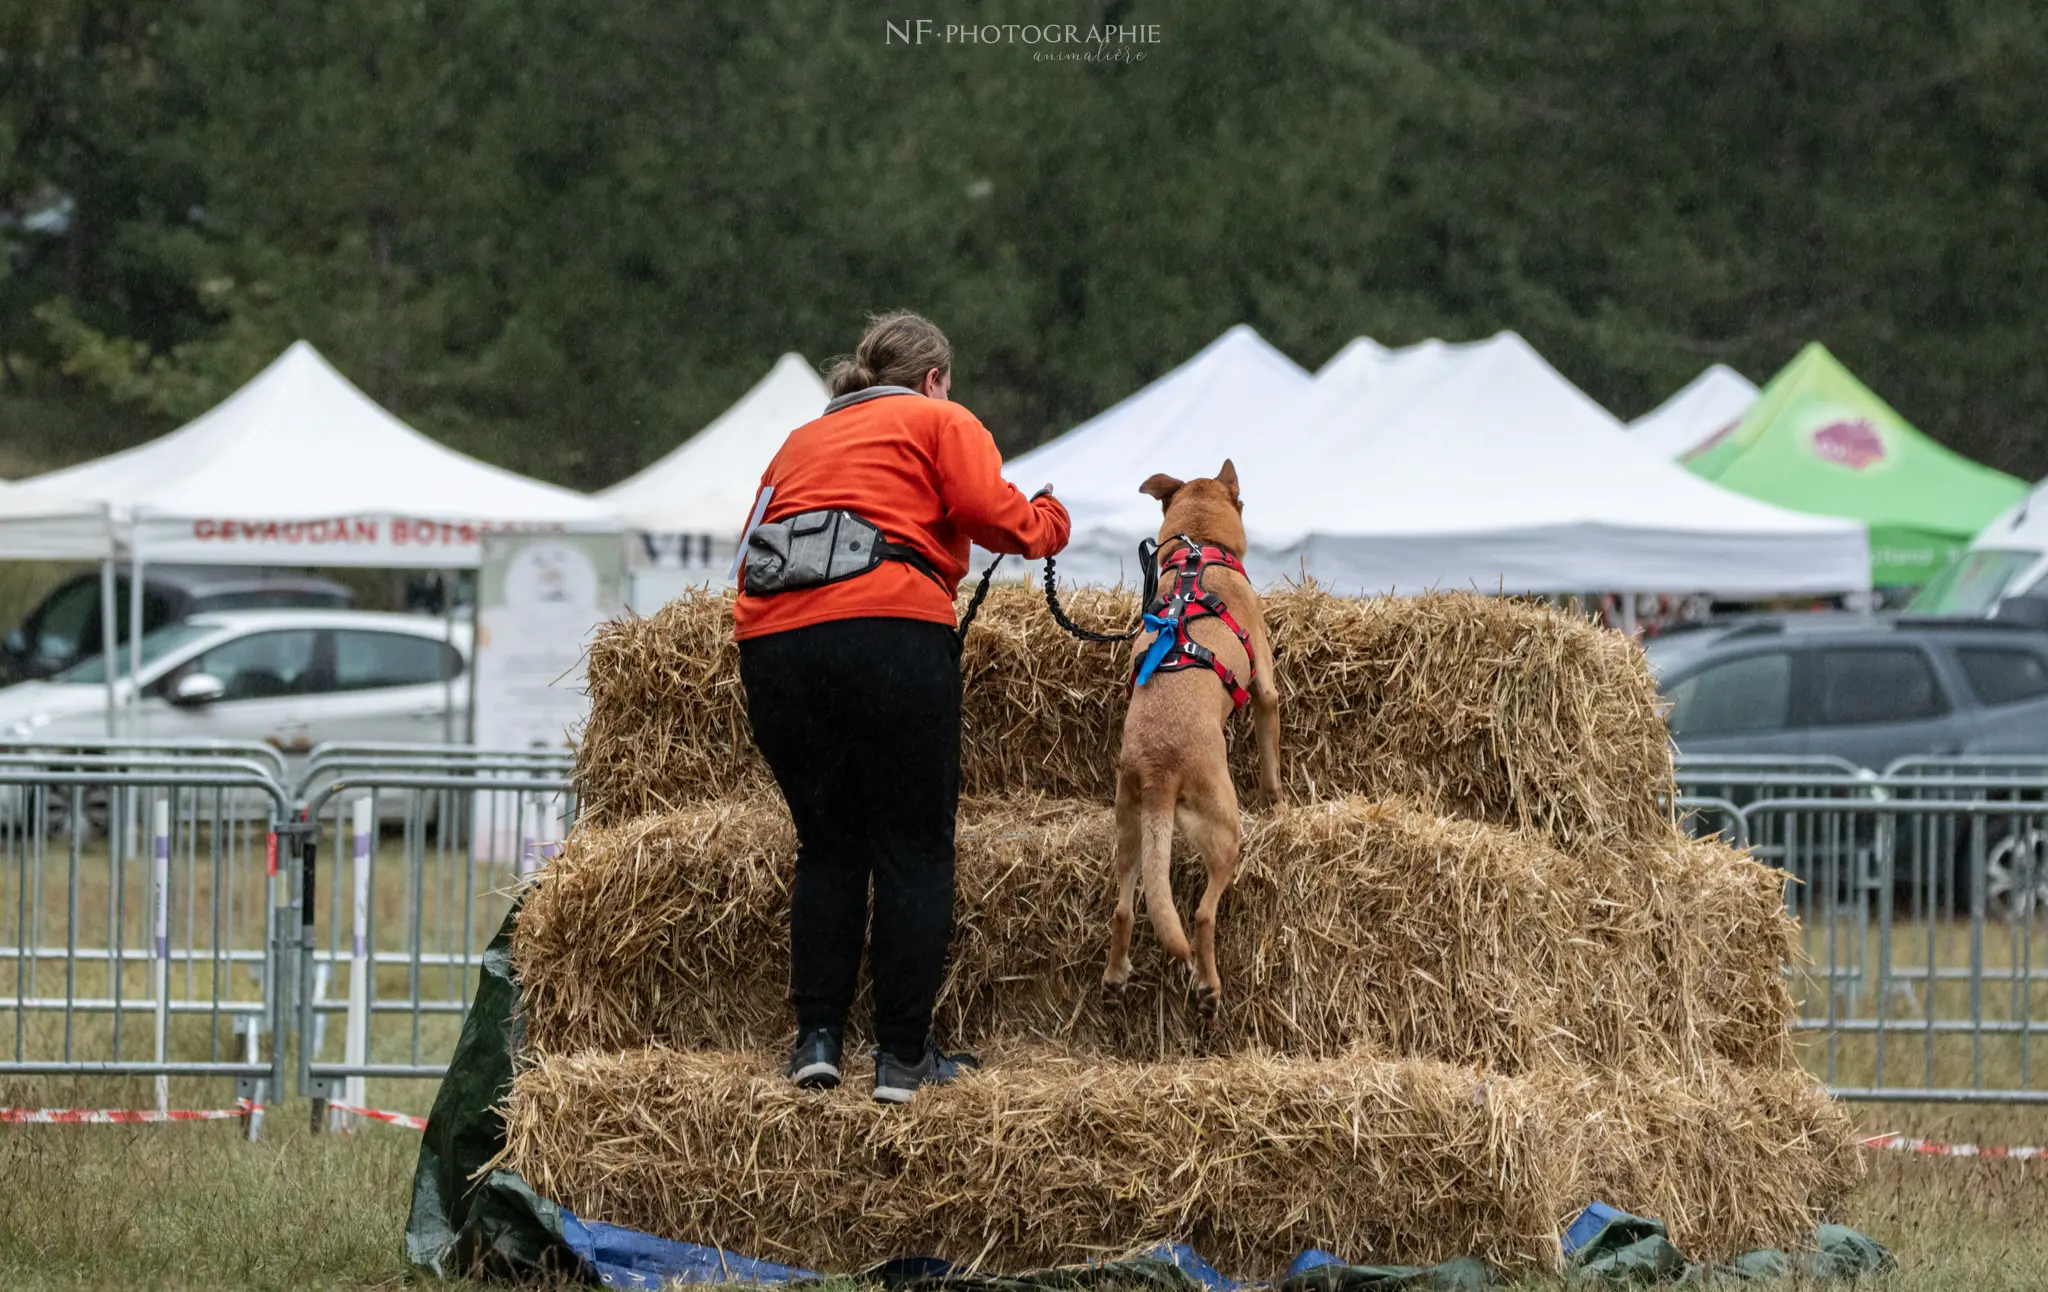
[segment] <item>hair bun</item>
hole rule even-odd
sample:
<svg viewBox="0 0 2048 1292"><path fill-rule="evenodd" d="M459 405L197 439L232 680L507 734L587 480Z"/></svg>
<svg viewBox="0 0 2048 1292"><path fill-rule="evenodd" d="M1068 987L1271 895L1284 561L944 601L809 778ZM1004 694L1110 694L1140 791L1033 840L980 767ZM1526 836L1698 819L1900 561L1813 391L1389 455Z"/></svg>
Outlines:
<svg viewBox="0 0 2048 1292"><path fill-rule="evenodd" d="M929 371L951 372L953 356L949 342L937 327L919 315L897 312L873 316L853 354L836 359L828 369L827 387L835 397L880 385L896 385L916 389Z"/></svg>

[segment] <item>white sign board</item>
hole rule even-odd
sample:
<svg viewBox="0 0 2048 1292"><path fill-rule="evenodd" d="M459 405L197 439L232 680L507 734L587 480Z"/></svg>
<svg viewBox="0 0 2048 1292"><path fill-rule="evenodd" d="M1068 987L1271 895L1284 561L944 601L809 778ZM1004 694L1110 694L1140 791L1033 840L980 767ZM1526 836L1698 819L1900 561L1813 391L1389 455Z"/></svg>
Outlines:
<svg viewBox="0 0 2048 1292"><path fill-rule="evenodd" d="M476 746L490 750L567 750L589 714L584 684L585 653L598 627L620 613L624 556L618 535L488 533L482 537L474 673L473 735ZM540 844L562 837L559 803L542 805L514 801L515 795L479 795L475 827L479 858L513 861Z"/></svg>

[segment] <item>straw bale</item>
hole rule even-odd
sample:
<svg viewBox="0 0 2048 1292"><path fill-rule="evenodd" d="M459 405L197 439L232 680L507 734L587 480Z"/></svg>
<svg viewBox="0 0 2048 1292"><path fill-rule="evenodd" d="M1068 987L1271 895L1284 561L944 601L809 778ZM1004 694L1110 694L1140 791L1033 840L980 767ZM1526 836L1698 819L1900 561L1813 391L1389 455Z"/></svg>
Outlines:
<svg viewBox="0 0 2048 1292"><path fill-rule="evenodd" d="M1352 1046L1515 1072L1543 1062L1697 1064L1715 1055L1777 1067L1789 1061L1790 1000L1780 978L1788 943L1783 915L1767 905L1770 872L1728 849L1668 835L1622 852L1591 849L1574 858L1528 833L1426 814L1396 802L1345 799L1248 821L1242 872L1223 905L1218 948L1226 989L1222 1017L1207 1023L1192 1012L1183 980L1140 923L1137 978L1129 1000L1106 1006L1098 993L1111 899L1112 812L1055 800L970 800L961 815L954 946L936 1023L950 1042L1045 1041L1079 1054L1149 1058L1261 1048L1284 1054L1332 1055ZM724 801L577 834L532 883L513 946L530 1037L538 1050L770 1047L787 1038L787 909L795 840L779 800ZM1177 884L1186 911L1201 883L1200 864L1181 848Z"/></svg>
<svg viewBox="0 0 2048 1292"><path fill-rule="evenodd" d="M1694 840L1674 830L1648 853L1653 863L1641 870L1651 914L1653 972L1650 1007L1660 1029L1672 1034L1694 1033L1711 1037L1713 1052L1745 1066L1773 1070L1797 1067L1792 1028L1795 1007L1785 970L1803 961L1798 924L1784 906L1785 874L1716 839Z"/></svg>
<svg viewBox="0 0 2048 1292"><path fill-rule="evenodd" d="M1752 1074L1716 1064L1691 1074L1609 1074L1567 1069L1507 1078L1420 1060L1376 1061L1361 1053L1313 1061L1250 1055L1167 1063L1093 1063L1027 1050L997 1056L989 1071L920 1095L910 1109L880 1109L858 1088L807 1096L775 1076L775 1055L648 1050L545 1057L516 1075L508 1109L506 1162L579 1215L834 1272L909 1253L931 1253L998 1271L1113 1256L1172 1240L1187 1241L1232 1275L1272 1278L1299 1249L1317 1246L1355 1260L1429 1263L1473 1253L1511 1272L1555 1265L1558 1228L1593 1198L1666 1220L1683 1251L1713 1260L1754 1246L1796 1244L1852 1190L1859 1170L1849 1120L1810 1079L1795 1073Z"/></svg>
<svg viewBox="0 0 2048 1292"><path fill-rule="evenodd" d="M1553 1112L1553 1123L1575 1140L1577 1195L1664 1220L1678 1248L1694 1259L1716 1261L1762 1247L1787 1247L1800 1240L1860 1183L1863 1168L1852 1119L1810 1075L1798 1070L1766 1071L1715 1063L1688 1074L1547 1070L1527 1078Z"/></svg>
<svg viewBox="0 0 2048 1292"><path fill-rule="evenodd" d="M1554 1267L1558 1251L1556 1218L1572 1164L1552 1152L1535 1092L1522 1085L1428 1062L1375 1063L1356 1058L1292 1064L1261 1057L1210 1059L1182 1065L1094 1064L1049 1056L999 1067L924 1093L907 1109L883 1109L858 1089L808 1096L775 1076L773 1055L656 1051L547 1057L516 1075L507 1114L506 1163L579 1216L827 1271L850 1271L893 1256L928 1253L998 1271L1107 1258L1183 1239L1227 1272L1274 1278L1306 1246L1420 1262L1478 1254L1509 1269Z"/></svg>
<svg viewBox="0 0 2048 1292"><path fill-rule="evenodd" d="M1536 603L1456 593L1369 600L1337 598L1310 586L1277 591L1264 600L1283 698L1283 753L1291 791L1298 801L1354 795L1411 797L1430 810L1537 829L1566 846L1650 837L1662 829L1673 775L1668 737L1641 654L1626 638ZM586 819L607 825L703 799L770 791L772 782L751 743L731 632L729 595L705 593L681 597L652 617L608 624L592 647L587 675L593 710L579 748L576 781ZM964 655L963 784L969 794L1030 794L1110 801L1125 702L1128 648L1079 642L1056 627L1035 587L1006 586L994 590L967 640ZM1134 621L1135 598L1122 591L1079 588L1065 598L1076 621L1111 629ZM1233 757L1246 792L1253 786L1249 722L1234 723Z"/></svg>

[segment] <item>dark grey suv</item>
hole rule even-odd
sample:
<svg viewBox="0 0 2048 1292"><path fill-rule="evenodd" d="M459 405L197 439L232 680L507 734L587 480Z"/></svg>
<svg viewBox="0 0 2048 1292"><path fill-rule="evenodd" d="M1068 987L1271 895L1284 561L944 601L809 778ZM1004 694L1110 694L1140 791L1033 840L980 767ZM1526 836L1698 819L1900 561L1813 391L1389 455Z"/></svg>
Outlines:
<svg viewBox="0 0 2048 1292"><path fill-rule="evenodd" d="M1993 621L1814 613L1763 617L1681 632L1651 642L1646 651L1661 692L1671 702L1670 727L1682 755L1833 755L1877 771L1908 755L1973 754L2048 755L2048 630Z"/></svg>

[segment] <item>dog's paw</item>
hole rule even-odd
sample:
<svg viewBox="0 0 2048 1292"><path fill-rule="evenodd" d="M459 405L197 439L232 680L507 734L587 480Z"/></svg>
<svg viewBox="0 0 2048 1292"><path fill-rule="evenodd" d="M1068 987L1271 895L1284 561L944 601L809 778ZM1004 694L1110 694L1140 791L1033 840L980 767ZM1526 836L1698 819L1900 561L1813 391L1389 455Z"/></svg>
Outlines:
<svg viewBox="0 0 2048 1292"><path fill-rule="evenodd" d="M1195 1002L1198 1013L1205 1019L1214 1019L1219 1012L1221 1000L1221 993L1218 987L1206 983L1197 985L1195 992Z"/></svg>
<svg viewBox="0 0 2048 1292"><path fill-rule="evenodd" d="M1101 991L1104 1002L1108 1004L1114 1004L1121 1003L1125 998L1129 983L1127 979L1121 980L1104 979L1101 984Z"/></svg>

